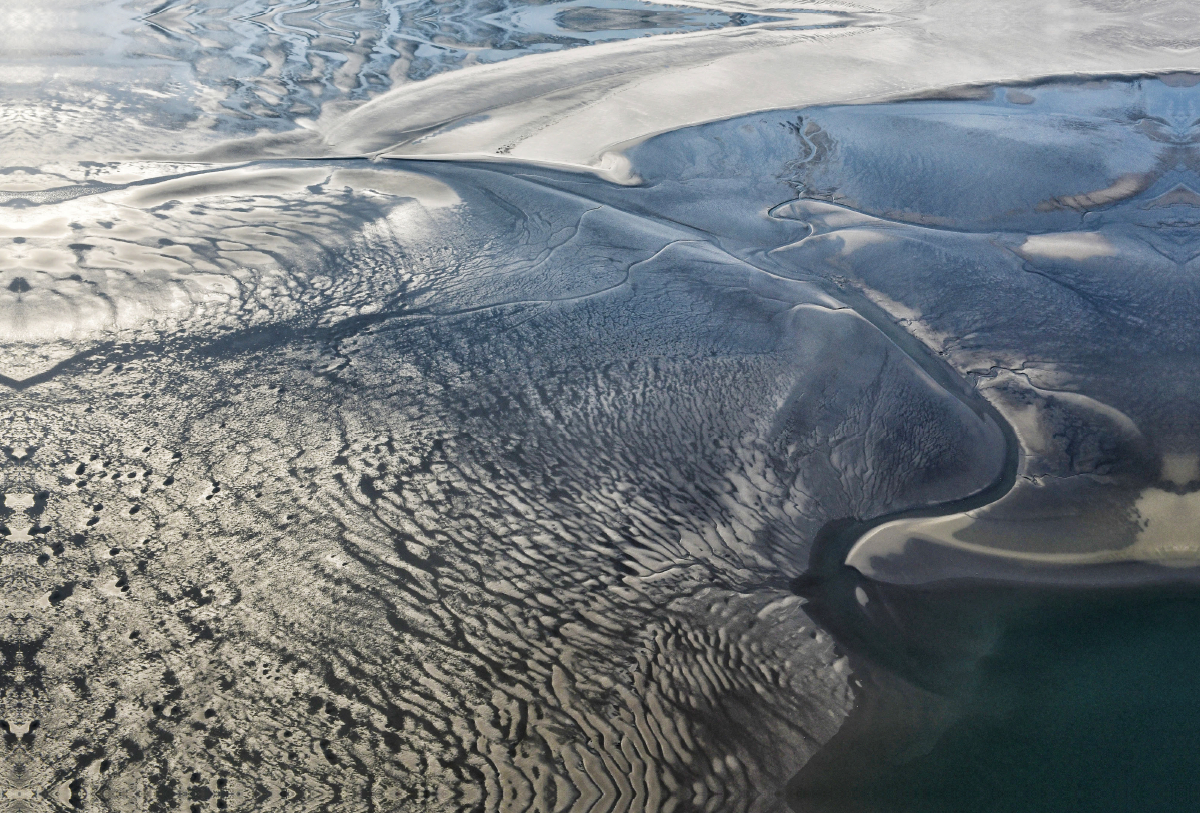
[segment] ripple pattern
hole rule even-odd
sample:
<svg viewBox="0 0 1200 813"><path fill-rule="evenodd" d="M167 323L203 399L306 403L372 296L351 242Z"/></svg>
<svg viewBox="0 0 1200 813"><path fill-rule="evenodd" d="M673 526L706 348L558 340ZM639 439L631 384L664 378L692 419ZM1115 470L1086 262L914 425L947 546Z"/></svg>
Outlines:
<svg viewBox="0 0 1200 813"><path fill-rule="evenodd" d="M785 781L837 728L853 700L847 663L787 589L816 530L830 517L933 499L949 471L985 484L992 474L988 428L861 317L816 287L749 264L695 229L556 187L559 179L469 167L379 168L350 163L238 169L225 170L108 186L86 196L28 196L13 210L38 226L8 248L23 265L5 275L4 329L44 331L97 302L155 302L163 285L180 292L174 324L152 316L77 321L70 356L37 360L33 339L9 342L0 487L3 493L3 721L7 792L24 809L152 810L215 809L567 811L779 811ZM57 227L70 229L81 243L64 255ZM923 467L896 465L919 454Z"/></svg>

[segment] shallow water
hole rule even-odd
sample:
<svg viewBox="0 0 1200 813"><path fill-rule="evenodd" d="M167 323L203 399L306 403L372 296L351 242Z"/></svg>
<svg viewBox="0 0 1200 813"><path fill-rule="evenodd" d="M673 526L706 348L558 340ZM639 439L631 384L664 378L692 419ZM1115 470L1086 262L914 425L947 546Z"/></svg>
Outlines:
<svg viewBox="0 0 1200 813"><path fill-rule="evenodd" d="M863 719L851 723L793 780L789 797L797 811L1101 811L1117 809L1180 811L1193 809L1200 795L1200 782L1194 770L1200 714L1200 649L1197 645L1200 599L1194 588L1043 591L961 584L939 590L904 588L874 592L870 600L884 603L904 623L904 663L866 691L874 694L857 712Z"/></svg>

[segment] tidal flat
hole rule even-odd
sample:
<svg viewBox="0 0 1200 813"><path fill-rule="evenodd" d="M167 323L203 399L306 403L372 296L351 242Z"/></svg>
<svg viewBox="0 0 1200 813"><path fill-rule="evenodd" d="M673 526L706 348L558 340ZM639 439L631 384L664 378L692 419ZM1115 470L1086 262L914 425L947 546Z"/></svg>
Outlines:
<svg viewBox="0 0 1200 813"><path fill-rule="evenodd" d="M1200 389L1193 337L1200 297L1200 66L1187 62L1200 42L1178 4L936 2L931 4L586 3L197 0L45 4L21 0L0 12L0 811L457 811L579 813L1191 810L1200 540Z"/></svg>

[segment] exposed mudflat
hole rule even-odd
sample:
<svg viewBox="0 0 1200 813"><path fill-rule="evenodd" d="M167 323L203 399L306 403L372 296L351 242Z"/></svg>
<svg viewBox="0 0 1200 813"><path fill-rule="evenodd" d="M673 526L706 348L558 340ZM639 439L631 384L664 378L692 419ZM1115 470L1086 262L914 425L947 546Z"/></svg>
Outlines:
<svg viewBox="0 0 1200 813"><path fill-rule="evenodd" d="M983 7L590 2L68 3L53 10L25 0L0 12L0 733L0 809L19 811L676 811L891 810L1024 810L1161 786L1123 807L1164 811L1193 789L1174 780L1189 753L1191 574L1200 560L1200 450L1194 357L1200 212L1200 85L1181 63L1195 44L1170 3L1137 10L1091 4L1089 24L1046 25L1080 9L1013 3L987 38L961 20L1001 12ZM1071 757L1119 740L1101 759ZM1156 729L1173 756L1152 756Z"/></svg>

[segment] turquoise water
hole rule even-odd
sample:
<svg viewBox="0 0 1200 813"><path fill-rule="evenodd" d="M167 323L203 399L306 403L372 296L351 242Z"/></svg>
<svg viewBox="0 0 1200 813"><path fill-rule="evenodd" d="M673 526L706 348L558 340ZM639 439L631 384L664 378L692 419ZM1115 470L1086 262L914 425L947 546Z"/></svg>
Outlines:
<svg viewBox="0 0 1200 813"><path fill-rule="evenodd" d="M875 590L868 604L895 623L878 627L876 641L857 640L887 665L859 659L865 683L853 721L792 783L792 806L799 811L962 813L1028 813L1032 811L1192 811L1200 808L1200 591L1186 586L1111 590L1036 591L1007 589ZM914 643L933 632L927 644Z"/></svg>

